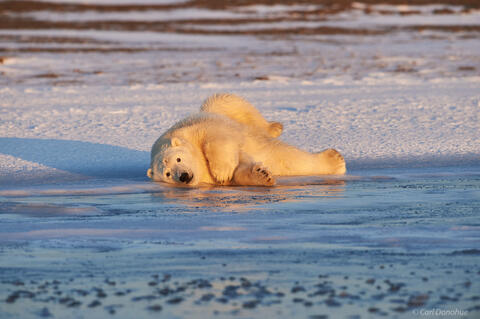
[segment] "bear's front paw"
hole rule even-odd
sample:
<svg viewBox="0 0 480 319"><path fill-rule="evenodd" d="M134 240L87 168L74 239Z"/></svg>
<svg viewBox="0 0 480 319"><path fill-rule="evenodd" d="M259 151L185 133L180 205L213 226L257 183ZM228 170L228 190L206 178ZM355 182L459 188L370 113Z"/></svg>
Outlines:
<svg viewBox="0 0 480 319"><path fill-rule="evenodd" d="M219 164L219 163L213 166L210 167L212 176L216 182L222 185L224 185L229 184L229 183L232 179L234 171L234 167L231 166L226 164Z"/></svg>
<svg viewBox="0 0 480 319"><path fill-rule="evenodd" d="M257 185L269 186L273 186L275 184L275 180L271 172L264 166L260 163L256 163L256 164L252 166L251 175L252 175L252 179L255 183Z"/></svg>

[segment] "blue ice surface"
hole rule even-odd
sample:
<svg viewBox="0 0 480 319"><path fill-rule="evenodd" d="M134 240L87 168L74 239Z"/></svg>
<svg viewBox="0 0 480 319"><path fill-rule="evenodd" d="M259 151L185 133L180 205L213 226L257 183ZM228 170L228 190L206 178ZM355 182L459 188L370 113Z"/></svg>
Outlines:
<svg viewBox="0 0 480 319"><path fill-rule="evenodd" d="M153 316L151 305L161 305L163 316L175 318L199 318L213 316L243 318L275 316L281 318L321 316L352 318L356 315L367 318L376 315L410 318L415 311L437 309L459 309L469 319L479 315L480 275L480 166L363 168L359 165L343 177L304 177L280 178L276 187L219 187L179 188L150 182L144 177L99 178L69 183L23 187L0 197L0 318L21 317L30 318L51 314L57 317L74 313L78 317L100 318L110 312L126 319L136 312L146 317ZM78 301L69 303L55 294L55 289L39 289L44 282L56 282L63 295ZM175 300L163 296L159 287L177 289ZM201 279L210 281L212 287L201 289L191 283ZM204 301L198 291L216 296L212 301ZM109 297L98 298L98 289L103 289ZM166 276L173 281L150 282ZM98 307L89 307L97 298L102 304ZM75 290L85 290L89 294L82 296ZM248 281L255 289L242 286ZM23 291L34 292L34 297Z"/></svg>

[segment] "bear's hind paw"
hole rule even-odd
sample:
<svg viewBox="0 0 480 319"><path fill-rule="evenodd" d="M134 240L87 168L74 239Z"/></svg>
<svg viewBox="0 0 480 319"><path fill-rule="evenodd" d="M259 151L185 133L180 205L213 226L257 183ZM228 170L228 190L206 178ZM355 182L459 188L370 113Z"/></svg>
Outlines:
<svg viewBox="0 0 480 319"><path fill-rule="evenodd" d="M253 181L255 185L268 186L272 186L275 184L275 180L271 172L265 167L260 163L258 163L252 166L251 174L252 180Z"/></svg>
<svg viewBox="0 0 480 319"><path fill-rule="evenodd" d="M328 174L336 174L340 175L345 174L346 170L346 166L345 161L343 157L339 152L334 149L327 149L319 154L323 159L326 165L326 167L329 167Z"/></svg>

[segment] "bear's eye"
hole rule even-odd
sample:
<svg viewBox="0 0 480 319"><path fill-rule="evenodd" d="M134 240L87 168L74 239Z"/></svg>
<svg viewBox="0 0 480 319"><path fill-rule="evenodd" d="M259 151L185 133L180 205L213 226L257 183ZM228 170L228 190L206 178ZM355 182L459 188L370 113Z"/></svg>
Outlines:
<svg viewBox="0 0 480 319"><path fill-rule="evenodd" d="M176 159L177 162L181 162L181 159L179 158Z"/></svg>
<svg viewBox="0 0 480 319"><path fill-rule="evenodd" d="M167 172L166 175L168 177L170 177L170 172Z"/></svg>

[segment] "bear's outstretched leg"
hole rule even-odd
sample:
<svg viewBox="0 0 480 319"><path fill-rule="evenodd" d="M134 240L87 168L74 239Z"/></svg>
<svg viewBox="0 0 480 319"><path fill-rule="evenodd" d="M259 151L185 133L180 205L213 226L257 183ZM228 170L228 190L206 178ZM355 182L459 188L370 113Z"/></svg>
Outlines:
<svg viewBox="0 0 480 319"><path fill-rule="evenodd" d="M273 176L269 170L260 163L249 163L241 162L237 168L234 173L232 181L232 185L255 186L272 186L275 184L275 180Z"/></svg>
<svg viewBox="0 0 480 319"><path fill-rule="evenodd" d="M316 175L344 174L346 171L345 162L342 156L335 149L329 149L319 153L311 153L300 149L276 139L268 138L262 139L257 136L254 141L248 136L243 151L252 157L252 162L261 162L276 176L290 176L297 175L301 176Z"/></svg>
<svg viewBox="0 0 480 319"><path fill-rule="evenodd" d="M254 106L244 99L234 94L214 94L203 103L200 109L202 112L206 112L220 114L226 116L235 121L253 128L258 129L268 136L275 138L281 135L284 126L278 122L268 122Z"/></svg>

